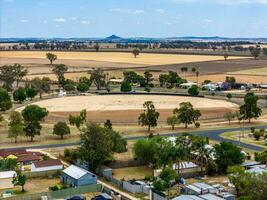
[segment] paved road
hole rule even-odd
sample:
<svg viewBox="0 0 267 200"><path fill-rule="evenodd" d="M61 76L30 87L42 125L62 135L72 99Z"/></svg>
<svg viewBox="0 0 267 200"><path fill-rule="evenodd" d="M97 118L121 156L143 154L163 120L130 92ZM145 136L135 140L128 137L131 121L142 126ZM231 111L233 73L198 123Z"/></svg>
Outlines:
<svg viewBox="0 0 267 200"><path fill-rule="evenodd" d="M231 142L235 144L244 148L250 149L254 151L261 151L265 149L262 147L257 146L236 141L228 139L223 138L219 135L225 132L239 131L243 131L241 127L237 127L235 128L228 128L224 129L208 130L194 131L190 132L190 131L187 132L196 135L200 135L206 137L208 137L213 140L220 141L226 141ZM37 146L27 147L9 148L12 149L26 149L24 148L31 149L43 149L47 148L66 147L71 146L79 144L78 142L73 142L75 143L55 144L41 145ZM144 138L144 136L133 136L129 137L126 137L126 140L134 140ZM179 132L174 133L164 134L165 137L177 136L182 133ZM263 128L267 129L267 125L265 126L258 126L255 128ZM250 127L244 127L244 130L250 129Z"/></svg>

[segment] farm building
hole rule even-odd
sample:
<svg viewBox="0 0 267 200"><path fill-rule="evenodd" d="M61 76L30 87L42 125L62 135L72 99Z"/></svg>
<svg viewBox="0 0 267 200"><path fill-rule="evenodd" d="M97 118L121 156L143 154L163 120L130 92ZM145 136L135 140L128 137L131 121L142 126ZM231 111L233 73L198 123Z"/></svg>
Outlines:
<svg viewBox="0 0 267 200"><path fill-rule="evenodd" d="M34 162L31 165L31 171L34 172L48 171L53 170L61 170L63 169L63 165L59 159L49 159L51 160L46 160Z"/></svg>
<svg viewBox="0 0 267 200"><path fill-rule="evenodd" d="M1 172L0 173L0 189L14 188L13 187L12 181L14 176L16 176L16 172L14 171L3 171Z"/></svg>
<svg viewBox="0 0 267 200"><path fill-rule="evenodd" d="M97 182L97 176L94 174L84 169L74 165L72 165L67 168L63 170L63 175L62 173L61 179L63 183L69 185L73 187L76 187L86 185L96 184Z"/></svg>

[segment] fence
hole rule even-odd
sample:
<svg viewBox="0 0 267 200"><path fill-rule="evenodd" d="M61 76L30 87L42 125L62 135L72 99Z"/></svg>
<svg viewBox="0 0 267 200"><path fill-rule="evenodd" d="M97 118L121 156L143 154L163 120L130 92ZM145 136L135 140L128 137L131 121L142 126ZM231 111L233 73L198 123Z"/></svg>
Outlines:
<svg viewBox="0 0 267 200"><path fill-rule="evenodd" d="M152 200L167 200L168 199L165 194L164 194L160 192L156 192L152 190L151 189L150 198Z"/></svg>
<svg viewBox="0 0 267 200"><path fill-rule="evenodd" d="M51 170L49 171L33 172L23 172L24 176L25 174L27 178L35 178L40 177L38 178L43 177L49 177L53 176L58 175L61 173L61 170Z"/></svg>
<svg viewBox="0 0 267 200"><path fill-rule="evenodd" d="M20 195L11 197L3 198L5 200L40 200L42 196L46 196L48 199L65 198L69 196L71 196L79 194L83 194L93 192L101 192L102 188L102 185L100 184L96 184L92 185L83 186L75 188L70 188L54 191L40 193L30 194Z"/></svg>

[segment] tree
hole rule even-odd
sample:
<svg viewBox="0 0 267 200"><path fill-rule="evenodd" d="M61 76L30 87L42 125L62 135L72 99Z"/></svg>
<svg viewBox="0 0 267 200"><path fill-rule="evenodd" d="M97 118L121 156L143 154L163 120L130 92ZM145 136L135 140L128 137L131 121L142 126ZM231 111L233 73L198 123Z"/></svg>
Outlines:
<svg viewBox="0 0 267 200"><path fill-rule="evenodd" d="M132 90L131 84L129 82L125 81L123 81L121 85L121 90L120 88L121 92L131 92Z"/></svg>
<svg viewBox="0 0 267 200"><path fill-rule="evenodd" d="M8 91L12 91L13 87L14 86L12 86L15 81L16 79L17 81L17 70L16 72L17 66L15 65L5 65L0 68L0 81L4 82L3 83L3 88L7 90Z"/></svg>
<svg viewBox="0 0 267 200"><path fill-rule="evenodd" d="M232 167L228 167L227 171L228 175L228 178L231 183L235 186L236 193L238 197L240 196L242 191L245 186L245 181L244 179L245 171L244 167L240 166L230 166Z"/></svg>
<svg viewBox="0 0 267 200"><path fill-rule="evenodd" d="M232 99L232 94L231 93L227 93L226 97L227 97L228 100Z"/></svg>
<svg viewBox="0 0 267 200"><path fill-rule="evenodd" d="M194 123L198 120L201 115L200 111L194 109L192 104L189 102L184 102L180 103L180 108L178 109L179 108L174 109L173 113L177 115L177 119L178 118L180 122L185 124L185 128L188 128L188 125Z"/></svg>
<svg viewBox="0 0 267 200"><path fill-rule="evenodd" d="M106 85L105 84L106 74L104 74L104 71L98 68L99 69L94 69L89 73L91 74L90 78L91 82L93 82L97 88L97 90L98 90L102 89L100 88Z"/></svg>
<svg viewBox="0 0 267 200"><path fill-rule="evenodd" d="M191 71L193 72L191 73L195 73L196 72L196 68L194 66Z"/></svg>
<svg viewBox="0 0 267 200"><path fill-rule="evenodd" d="M15 139L15 143L17 143L17 140L18 136L23 135L24 133L23 127L24 128L22 116L21 116L20 112L14 111L12 111L10 115L10 119L9 119L10 121L8 125L9 126L8 135L9 138L13 138Z"/></svg>
<svg viewBox="0 0 267 200"><path fill-rule="evenodd" d="M198 85L198 83L199 71L196 71L195 76L196 74L196 81Z"/></svg>
<svg viewBox="0 0 267 200"><path fill-rule="evenodd" d="M27 181L26 175L24 175L20 173L18 173L17 176L14 176L12 182L13 185L16 186L21 186L22 190L21 188L21 192L25 192L24 187L25 183L26 185L26 179Z"/></svg>
<svg viewBox="0 0 267 200"><path fill-rule="evenodd" d="M197 85L193 85L188 89L188 93L193 96L198 96L199 93L199 89Z"/></svg>
<svg viewBox="0 0 267 200"><path fill-rule="evenodd" d="M24 121L24 130L26 134L27 137L30 137L32 143L34 136L36 135L40 135L40 132L42 128L40 121L44 119L48 114L48 111L44 108L42 108L36 105L28 105L22 110L22 114Z"/></svg>
<svg viewBox="0 0 267 200"><path fill-rule="evenodd" d="M22 103L25 99L26 101L27 95L26 97L26 92L24 88L19 88L13 92L13 98L15 101L19 101L19 103Z"/></svg>
<svg viewBox="0 0 267 200"><path fill-rule="evenodd" d="M108 129L112 129L112 124L110 120L108 118L104 124L104 127Z"/></svg>
<svg viewBox="0 0 267 200"><path fill-rule="evenodd" d="M56 135L60 136L61 138L62 140L64 135L69 135L70 133L70 129L68 125L67 126L66 122L57 122L54 126L53 130L53 134Z"/></svg>
<svg viewBox="0 0 267 200"><path fill-rule="evenodd" d="M39 94L40 99L42 98L42 94L44 93L48 93L50 91L50 87L51 81L48 77L44 77L41 79L38 77L35 78L31 80L31 84L32 88L34 88Z"/></svg>
<svg viewBox="0 0 267 200"><path fill-rule="evenodd" d="M229 55L227 54L229 53L225 53L224 56L225 61L227 61Z"/></svg>
<svg viewBox="0 0 267 200"><path fill-rule="evenodd" d="M79 83L82 83L88 85L89 88L91 85L91 80L88 78L84 76L79 78Z"/></svg>
<svg viewBox="0 0 267 200"><path fill-rule="evenodd" d="M26 96L32 100L37 94L37 91L32 87L27 87L26 90Z"/></svg>
<svg viewBox="0 0 267 200"><path fill-rule="evenodd" d="M235 113L230 112L232 111L228 111L224 114L224 118L229 122L229 126L231 122L236 116Z"/></svg>
<svg viewBox="0 0 267 200"><path fill-rule="evenodd" d="M133 54L135 58L140 54L140 50L138 48L134 48L136 49L133 49L132 54Z"/></svg>
<svg viewBox="0 0 267 200"><path fill-rule="evenodd" d="M148 131L150 131L151 127L156 127L157 125L157 121L159 117L159 112L157 112L154 105L152 101L147 101L143 104L144 110L144 112L140 114L140 115L138 119L140 125L141 123L141 126L146 126L148 127Z"/></svg>
<svg viewBox="0 0 267 200"><path fill-rule="evenodd" d="M89 90L89 86L85 83L78 83L77 88L78 91L81 92L85 92Z"/></svg>
<svg viewBox="0 0 267 200"><path fill-rule="evenodd" d="M184 74L184 76L185 78L185 74L188 72L188 68L186 67L181 67L181 72L185 73Z"/></svg>
<svg viewBox="0 0 267 200"><path fill-rule="evenodd" d="M94 46L95 51L98 52L99 52L100 46L97 42Z"/></svg>
<svg viewBox="0 0 267 200"><path fill-rule="evenodd" d="M261 116L262 111L260 107L257 104L258 100L258 96L257 96L253 93L247 93L244 98L244 104L240 106L240 111L241 117L242 119L249 120L249 124L250 123L252 118L253 118L257 119L260 115Z"/></svg>
<svg viewBox="0 0 267 200"><path fill-rule="evenodd" d="M0 111L5 111L10 109L11 107L12 109L12 104L11 99L8 93L5 89L1 89L0 87Z"/></svg>
<svg viewBox="0 0 267 200"><path fill-rule="evenodd" d="M80 127L86 123L86 120L87 114L86 110L82 110L78 116L69 115L69 122L71 125L75 125L79 130L80 128Z"/></svg>
<svg viewBox="0 0 267 200"><path fill-rule="evenodd" d="M259 47L249 47L250 52L251 54L255 59L256 60L259 56L261 52L261 48Z"/></svg>
<svg viewBox="0 0 267 200"><path fill-rule="evenodd" d="M241 165L244 161L245 158L241 151L241 148L229 142L222 142L218 144L216 144L214 145L215 153L215 161L217 165L220 172L222 173L226 173L228 167L230 166Z"/></svg>
<svg viewBox="0 0 267 200"><path fill-rule="evenodd" d="M260 140L260 139L262 135L263 134L259 131L254 131L253 135L254 137L257 141Z"/></svg>
<svg viewBox="0 0 267 200"><path fill-rule="evenodd" d="M57 55L56 55L52 53L46 53L46 58L50 61L50 65L52 65L55 60L57 59Z"/></svg>
<svg viewBox="0 0 267 200"><path fill-rule="evenodd" d="M235 77L232 77L226 76L226 78L225 82L229 83L231 86L231 88L234 88L236 84L236 80Z"/></svg>
<svg viewBox="0 0 267 200"><path fill-rule="evenodd" d="M24 77L28 74L28 70L23 67L19 64L15 64L14 66L14 70L16 75L15 79L16 81L16 85L18 88L19 83L22 79Z"/></svg>
<svg viewBox="0 0 267 200"><path fill-rule="evenodd" d="M18 168L18 164L17 159L9 158L2 158L4 159L0 159L0 171L7 171L16 170Z"/></svg>
<svg viewBox="0 0 267 200"><path fill-rule="evenodd" d="M169 194L169 189L171 188L171 184L173 181L174 183L177 178L177 173L172 168L166 167L168 168L164 168L160 174L159 176L161 180L165 182L164 185L165 185L168 192L168 196Z"/></svg>
<svg viewBox="0 0 267 200"><path fill-rule="evenodd" d="M267 48L263 48L262 51L263 49L263 53L266 57L267 55Z"/></svg>
<svg viewBox="0 0 267 200"><path fill-rule="evenodd" d="M171 126L172 130L174 130L176 124L179 124L179 121L177 117L175 116L171 116L167 118L167 124Z"/></svg>
<svg viewBox="0 0 267 200"><path fill-rule="evenodd" d="M154 74L149 73L151 72L147 70L144 72L145 84L146 86L150 86L150 82L153 81L153 77L152 79L153 75Z"/></svg>
<svg viewBox="0 0 267 200"><path fill-rule="evenodd" d="M63 88L65 88L63 89L67 91L68 92L72 92L76 90L74 89L76 89L74 84L72 83L68 83L66 84L65 84Z"/></svg>
<svg viewBox="0 0 267 200"><path fill-rule="evenodd" d="M58 79L58 83L63 86L64 84L64 78L65 80L64 75L68 70L68 67L66 65L62 64L56 64L55 66L54 64L52 70L55 75L56 75Z"/></svg>
<svg viewBox="0 0 267 200"><path fill-rule="evenodd" d="M112 157L113 153L113 142L107 129L103 128L96 124L92 123L91 124L87 124L85 128L83 130L82 128L81 139L81 144L79 148L78 149L78 153L80 157L88 166L89 170L95 172L98 167L103 163Z"/></svg>
<svg viewBox="0 0 267 200"><path fill-rule="evenodd" d="M181 163L184 161L188 160L189 154L188 148L186 148L186 146L176 141L176 144L173 150L173 152L171 156L175 163L178 175L179 173L180 175L181 167Z"/></svg>

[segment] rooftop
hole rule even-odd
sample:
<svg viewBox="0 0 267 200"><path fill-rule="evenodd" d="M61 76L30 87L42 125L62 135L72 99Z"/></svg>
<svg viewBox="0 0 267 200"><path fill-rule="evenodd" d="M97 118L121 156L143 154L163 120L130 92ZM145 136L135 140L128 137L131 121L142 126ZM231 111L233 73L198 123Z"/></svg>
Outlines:
<svg viewBox="0 0 267 200"><path fill-rule="evenodd" d="M80 178L86 174L88 174L86 173L92 174L92 173L84 169L74 165L72 165L67 168L63 170L63 174L64 173L70 176L75 179L79 179Z"/></svg>
<svg viewBox="0 0 267 200"><path fill-rule="evenodd" d="M45 160L39 161L32 163L34 164L36 168L45 167L55 166L62 165L61 161L58 159L48 159L50 160Z"/></svg>
<svg viewBox="0 0 267 200"><path fill-rule="evenodd" d="M11 178L13 178L16 174L16 172L14 171L1 171L0 174L0 179Z"/></svg>

